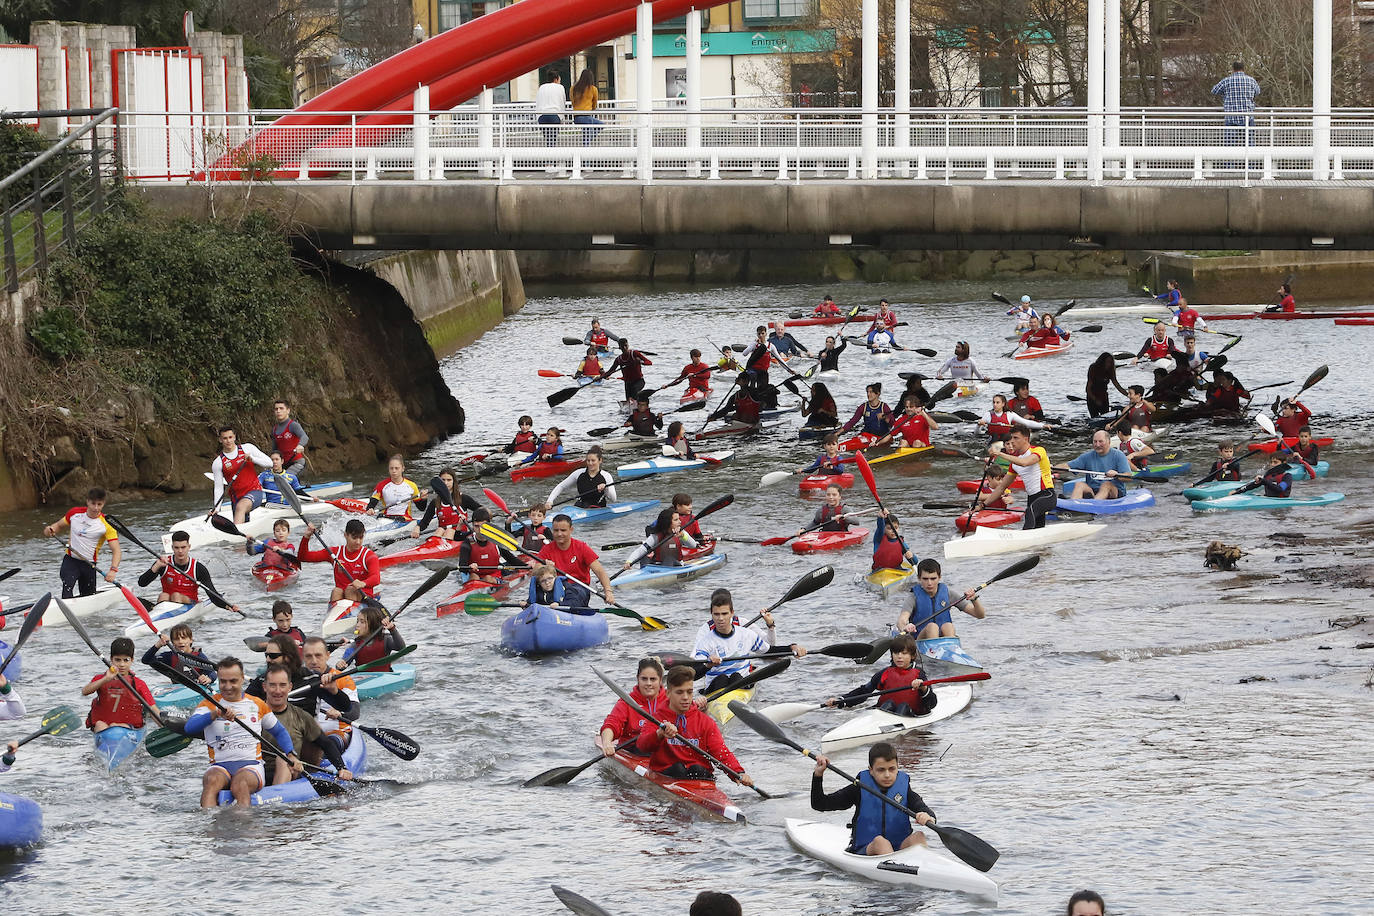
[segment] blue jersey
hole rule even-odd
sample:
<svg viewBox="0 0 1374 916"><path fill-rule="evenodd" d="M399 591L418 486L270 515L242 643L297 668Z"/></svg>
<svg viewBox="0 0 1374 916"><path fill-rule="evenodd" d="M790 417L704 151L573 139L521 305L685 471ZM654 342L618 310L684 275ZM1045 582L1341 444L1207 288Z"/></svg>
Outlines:
<svg viewBox="0 0 1374 916"><path fill-rule="evenodd" d="M286 501L279 489L274 471L268 470L259 474L259 481L266 494L266 502L274 504L285 504ZM293 490L299 491L301 485L296 475L283 471L279 476L284 477Z"/></svg>

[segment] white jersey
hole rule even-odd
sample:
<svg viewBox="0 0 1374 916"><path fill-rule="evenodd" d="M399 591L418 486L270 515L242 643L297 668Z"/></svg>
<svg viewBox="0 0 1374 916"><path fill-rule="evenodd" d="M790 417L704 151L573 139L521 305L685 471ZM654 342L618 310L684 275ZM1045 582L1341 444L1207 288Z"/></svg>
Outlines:
<svg viewBox="0 0 1374 916"><path fill-rule="evenodd" d="M773 647L775 635L772 629L762 632L736 624L728 637L719 636L709 621L698 629L692 657L700 659L709 659L713 654L722 659L768 651ZM751 662L746 660L721 663L708 671L706 677L711 678L747 671Z"/></svg>
<svg viewBox="0 0 1374 916"><path fill-rule="evenodd" d="M952 357L944 363L937 372L936 378L940 379L949 378L959 380L965 380L974 378L983 379L982 374L971 359L960 359L956 357Z"/></svg>
<svg viewBox="0 0 1374 916"><path fill-rule="evenodd" d="M262 758L261 744L243 728L226 719L216 717L204 727L204 738L212 765L230 762L260 762ZM226 708L234 711L240 720L259 733L265 729L275 729L278 724L275 716L264 701L254 696L246 695L239 701L230 702L217 694L215 698ZM219 710L210 701L203 700L193 715L206 711L212 715Z"/></svg>
<svg viewBox="0 0 1374 916"><path fill-rule="evenodd" d="M211 472L214 488L214 503L218 505L224 493L226 486L226 481L223 474L223 459L230 459L236 456L237 451L241 449L243 453L255 466L270 469L272 465L271 458L254 445L250 443L240 443L236 448L235 453L217 453L212 462Z"/></svg>
<svg viewBox="0 0 1374 916"><path fill-rule="evenodd" d="M577 493L576 481L584 474L588 473L583 467L574 471L554 487L546 500L546 504L552 506L557 502L560 494L571 486ZM614 479L608 471L604 469L594 479L606 484L604 492L606 503L611 504L618 501L618 497L614 483Z"/></svg>

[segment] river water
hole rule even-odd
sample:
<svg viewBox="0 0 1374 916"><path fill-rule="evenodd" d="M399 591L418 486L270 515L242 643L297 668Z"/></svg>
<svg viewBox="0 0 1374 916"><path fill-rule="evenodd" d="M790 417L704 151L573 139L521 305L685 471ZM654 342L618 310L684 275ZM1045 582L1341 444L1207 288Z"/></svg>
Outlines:
<svg viewBox="0 0 1374 916"><path fill-rule="evenodd" d="M1078 887L1096 887L1117 913L1366 912L1370 853L1370 665L1374 626L1332 629L1328 621L1367 611L1373 522L1369 499L1366 335L1374 331L1314 321L1216 324L1245 334L1230 363L1249 386L1290 380L1289 393L1321 362L1332 373L1304 399L1318 413L1317 433L1337 435L1329 481L1301 486L1350 495L1334 508L1196 515L1176 493L1184 483L1155 484L1156 506L1111 520L1102 536L1048 551L1037 571L987 588L988 619L957 621L966 649L992 672L968 710L898 744L902 765L945 824L966 827L998 847L1002 911L1053 914ZM400 620L421 673L415 690L366 704L364 722L401 729L423 745L419 760L405 764L373 746L368 775L399 781L344 801L248 813L197 810L201 747L159 761L138 753L111 779L97 772L86 738L32 742L0 786L43 802L45 843L0 865L0 900L8 910L38 913L242 911L265 903L356 912L381 906L417 912L562 913L548 885L569 886L616 914L681 913L700 889L735 892L748 913L978 913L989 907L956 894L858 881L792 851L779 828L784 817L808 815L809 760L740 728L726 737L761 786L792 796L768 802L729 784L751 825L711 824L592 769L564 788L519 789L529 775L591 756L591 738L614 698L588 668L593 664L631 684L637 656L691 645L712 589L727 585L748 614L777 599L800 574L827 561L838 571L833 586L779 609L779 636L811 646L879 637L898 611L857 584L869 565L866 548L815 557L731 542L726 567L674 590L625 590L620 600L673 625L653 634L613 617L611 645L536 662L500 652L497 617L433 617L438 588ZM1049 414L1077 418L1085 364L1101 350L1135 350L1150 330L1135 316L1068 315L1068 328L1105 324L1067 355L1028 364L1000 358L1009 324L982 284L895 286L538 289L522 312L442 364L468 415L468 432L411 459L411 477L423 482L444 463L507 441L521 412L568 429L570 445L586 446L585 430L614 422L615 384L583 392L553 412L542 399L565 382L535 377L537 367L571 371L579 353L558 338L581 334L593 316L657 356L650 386L684 365L689 346L748 341L755 325L833 294L843 306L887 296L905 321L899 341L939 349L939 360L903 353L880 365L851 350L832 389L845 412L858 403L864 383L880 378L895 397L902 369L931 374L960 338L989 375L1029 374ZM744 539L794 532L814 509L786 485L760 492L760 474L809 462L816 447L795 441L795 415L773 439L732 442L737 456L723 468L625 485L636 500L688 490L699 508L728 491L738 498L706 527ZM878 484L918 554L938 556L955 512L922 510L922 502L955 499L953 481L978 473L966 459L878 466ZM61 702L84 708L78 689L100 666L69 629L40 630L26 650L23 689L32 717ZM196 625L198 641L215 656L242 652L241 637L266 630L269 600L253 590L246 559L224 547L198 550L227 595L252 609L253 622L216 614ZM35 535L66 506L0 516L1 564L24 569L0 589L20 601L56 586L56 549ZM759 703L819 699L863 682L872 670L814 655L764 686ZM199 495L111 505L149 541L204 504ZM1157 447L1206 470L1217 438L1258 431L1193 424L1172 429ZM1128 303L1120 280L1035 282L1037 299L1078 298L1081 307ZM307 632L319 626L329 574L315 566L287 594ZM975 585L1018 558L1014 555L946 563L946 581ZM1213 537L1243 546L1248 554L1234 573L1204 571L1202 549ZM648 514L578 530L592 546L637 538ZM397 603L429 574L417 565L384 572L384 596ZM845 714L814 712L787 727L811 746ZM488 479L516 505L546 494L548 484ZM96 641L106 644L128 621L116 611L88 619ZM1066 461L1087 446L1084 435L1050 438L1051 457ZM978 449L972 425L941 429L939 442ZM360 495L383 474L379 467L351 473ZM835 756L852 773L866 764L858 749ZM148 559L127 545L129 578ZM856 508L871 502L861 485L846 496ZM991 391L950 408L985 408ZM804 328L797 336L816 349L822 333ZM30 731L28 722L5 724L6 737ZM1146 382L1145 372L1124 369L1121 380Z"/></svg>

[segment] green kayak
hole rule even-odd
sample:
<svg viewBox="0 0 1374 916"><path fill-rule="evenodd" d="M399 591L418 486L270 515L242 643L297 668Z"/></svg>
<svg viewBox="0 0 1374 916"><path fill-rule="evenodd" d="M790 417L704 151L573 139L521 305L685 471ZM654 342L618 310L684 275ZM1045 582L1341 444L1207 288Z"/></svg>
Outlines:
<svg viewBox="0 0 1374 916"><path fill-rule="evenodd" d="M1333 492L1312 496L1295 496L1284 498L1268 497L1251 492L1204 500L1194 500L1191 504L1193 509L1199 511L1265 509L1283 509L1310 506L1322 506L1341 501L1345 498L1345 494Z"/></svg>
<svg viewBox="0 0 1374 916"><path fill-rule="evenodd" d="M1190 500L1209 500L1227 496L1235 489L1245 485L1246 481L1216 481L1187 488L1181 491L1183 496ZM1326 477L1329 472L1329 464L1325 461L1319 461L1314 467L1318 477ZM1295 482L1309 479L1305 469L1299 466L1293 469L1293 478Z"/></svg>

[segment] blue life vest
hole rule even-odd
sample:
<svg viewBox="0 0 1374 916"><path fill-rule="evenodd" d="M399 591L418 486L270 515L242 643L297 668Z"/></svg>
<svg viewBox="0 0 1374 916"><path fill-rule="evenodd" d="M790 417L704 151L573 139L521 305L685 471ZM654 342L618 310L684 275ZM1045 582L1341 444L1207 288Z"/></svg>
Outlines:
<svg viewBox="0 0 1374 916"><path fill-rule="evenodd" d="M861 789L853 825L850 851L862 854L869 843L879 836L885 836L896 851L913 831L909 817L865 791ZM876 784L869 770L865 769L858 774L858 781L904 806L908 805L911 793L909 774L900 771L893 786L885 792Z"/></svg>
<svg viewBox="0 0 1374 916"><path fill-rule="evenodd" d="M275 477L272 471L268 470L259 474L259 481L266 494L266 502L273 504L285 504L286 500L281 494ZM285 478L293 489L298 489L300 485L296 475L284 472L280 475Z"/></svg>
<svg viewBox="0 0 1374 916"><path fill-rule="evenodd" d="M942 582L937 589L937 593L932 599L918 583L911 589L915 600L910 622L924 628L924 621L939 609L944 608L939 615L930 620L938 626L952 622L949 612L950 600L948 586Z"/></svg>
<svg viewBox="0 0 1374 916"><path fill-rule="evenodd" d="M884 416L888 406L881 402L876 408L865 403L863 407L862 432L880 436L886 435L890 430L890 424Z"/></svg>
<svg viewBox="0 0 1374 916"><path fill-rule="evenodd" d="M537 578L532 577L530 581L528 598L531 604L558 604L562 606L570 606L564 601L565 593L565 581L562 575L555 577L555 582L551 593L540 595L541 590Z"/></svg>

